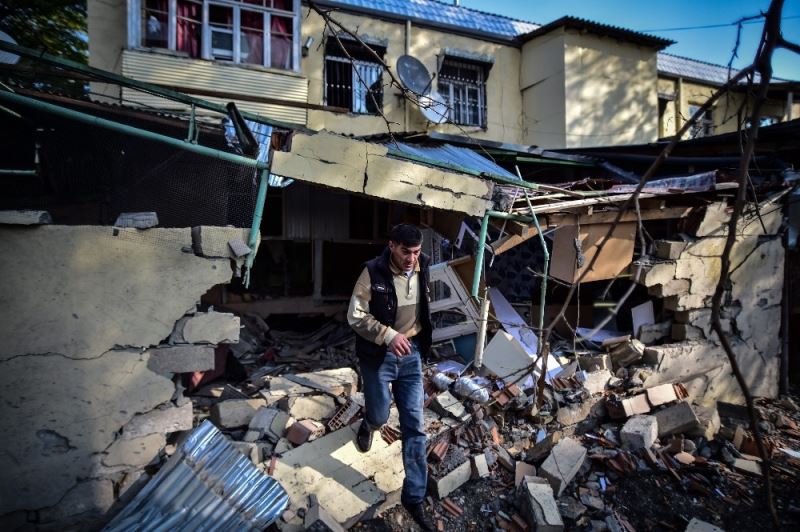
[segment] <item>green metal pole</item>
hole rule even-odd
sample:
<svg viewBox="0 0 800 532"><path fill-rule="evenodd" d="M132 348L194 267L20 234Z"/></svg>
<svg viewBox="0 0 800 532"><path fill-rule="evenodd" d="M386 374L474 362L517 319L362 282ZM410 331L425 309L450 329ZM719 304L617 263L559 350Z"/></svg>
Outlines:
<svg viewBox="0 0 800 532"><path fill-rule="evenodd" d="M0 50L10 52L25 57L31 58L61 68L88 75L94 78L134 89L188 105L195 105L199 108L214 111L226 116L228 112L224 105L214 103L179 92L164 88L157 85L137 80L69 60L37 50L21 46L0 40ZM253 113L241 110L241 114L244 118L283 128L306 130L305 126L278 121Z"/></svg>
<svg viewBox="0 0 800 532"><path fill-rule="evenodd" d="M38 174L36 170L29 170L7 169L0 169L0 175L8 175L31 176L35 176Z"/></svg>
<svg viewBox="0 0 800 532"><path fill-rule="evenodd" d="M258 240L260 232L260 227L263 215L268 187L269 177L269 169L264 169L261 173L254 214L248 243L251 250L247 257L244 284L245 288L249 288L250 274L255 258L257 248L259 244Z"/></svg>
<svg viewBox="0 0 800 532"><path fill-rule="evenodd" d="M187 142L183 140L159 134L66 108L61 107L24 96L0 90L0 101L12 104L20 105L37 110L43 111L91 125L165 144L204 156L246 166L262 169L268 169L268 164L235 154Z"/></svg>
<svg viewBox="0 0 800 532"><path fill-rule="evenodd" d="M472 289L471 293L472 297L477 299L478 295L480 280L480 275L482 270L484 259L486 238L488 230L489 219L493 211L487 211L484 216L481 226L476 257L476 261L473 279Z"/></svg>

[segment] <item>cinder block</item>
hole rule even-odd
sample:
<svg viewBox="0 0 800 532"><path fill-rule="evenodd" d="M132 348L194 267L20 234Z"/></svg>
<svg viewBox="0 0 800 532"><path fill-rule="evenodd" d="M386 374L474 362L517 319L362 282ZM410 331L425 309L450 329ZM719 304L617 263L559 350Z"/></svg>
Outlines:
<svg viewBox="0 0 800 532"><path fill-rule="evenodd" d="M214 346L188 345L175 346L151 348L146 351L149 356L147 365L150 370L160 375L168 375L178 373L186 373L213 370L215 366Z"/></svg>
<svg viewBox="0 0 800 532"><path fill-rule="evenodd" d="M672 260L679 258L681 253L683 252L687 245L687 243L683 241L657 240L655 242L655 254L659 259Z"/></svg>
<svg viewBox="0 0 800 532"><path fill-rule="evenodd" d="M439 498L445 497L465 483L471 478L472 470L471 462L468 460L463 463L447 474L436 482L437 494Z"/></svg>
<svg viewBox="0 0 800 532"><path fill-rule="evenodd" d="M560 532L564 530L564 525L554 495L554 489L548 484L546 479L535 477L526 476L518 489L518 500L523 513L532 530L548 532Z"/></svg>
<svg viewBox="0 0 800 532"><path fill-rule="evenodd" d="M259 408L266 405L265 401L261 399L232 399L217 403L212 407L210 415L211 420L218 426L222 428L233 428L248 425L256 413Z"/></svg>
<svg viewBox="0 0 800 532"><path fill-rule="evenodd" d="M620 432L620 437L624 446L632 450L647 449L651 448L658 436L658 424L656 416L646 415L632 417L625 423Z"/></svg>
<svg viewBox="0 0 800 532"><path fill-rule="evenodd" d="M560 497L566 487L573 479L576 476L586 457L587 452L583 445L571 438L565 438L560 441L552 450L550 454L540 467L540 474L548 480L556 495Z"/></svg>

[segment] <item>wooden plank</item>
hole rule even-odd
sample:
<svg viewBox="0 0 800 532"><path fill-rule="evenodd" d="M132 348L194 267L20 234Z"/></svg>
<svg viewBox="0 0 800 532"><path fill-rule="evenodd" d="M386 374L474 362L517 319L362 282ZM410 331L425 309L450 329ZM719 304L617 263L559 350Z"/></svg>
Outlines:
<svg viewBox="0 0 800 532"><path fill-rule="evenodd" d="M617 215L617 211L603 211L580 215L553 213L540 217L540 223L543 229L565 225L586 225L612 223ZM501 254L536 236L538 233L533 225L529 225L529 231L525 236L510 234L498 239L490 244L496 256ZM691 213L693 207L672 207L667 209L641 210L641 217L643 221L658 219L671 219L684 218ZM637 217L635 211L630 210L622 216L620 223L636 221Z"/></svg>
<svg viewBox="0 0 800 532"><path fill-rule="evenodd" d="M523 223L511 220L504 220L493 218L490 221L495 228L503 230L507 233L526 237L532 227Z"/></svg>

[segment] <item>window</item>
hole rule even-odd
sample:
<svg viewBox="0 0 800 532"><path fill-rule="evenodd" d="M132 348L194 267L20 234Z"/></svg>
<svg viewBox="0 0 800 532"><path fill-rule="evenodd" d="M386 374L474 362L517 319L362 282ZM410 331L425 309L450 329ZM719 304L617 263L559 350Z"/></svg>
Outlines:
<svg viewBox="0 0 800 532"><path fill-rule="evenodd" d="M227 61L286 69L297 69L299 53L298 18L299 0L131 0L133 17L138 17L139 36L132 37L132 42L136 45L174 50L192 57Z"/></svg>
<svg viewBox="0 0 800 532"><path fill-rule="evenodd" d="M352 113L369 114L377 114L383 109L383 84L382 80L383 66L375 61L374 56L359 43L340 38L331 37L327 39L325 50L325 105L349 109ZM385 53L385 47L371 45L372 49L382 58Z"/></svg>
<svg viewBox="0 0 800 532"><path fill-rule="evenodd" d="M697 138L709 136L714 134L714 128L713 113L711 109L708 109L695 123L691 128L689 132L691 138ZM696 104L689 104L689 115L686 120L694 116L701 106Z"/></svg>
<svg viewBox="0 0 800 532"><path fill-rule="evenodd" d="M450 122L457 124L486 128L487 124L486 113L486 79L488 71L487 65L465 61L459 61L449 58L445 58L439 70L438 81L438 89L443 98L450 108Z"/></svg>

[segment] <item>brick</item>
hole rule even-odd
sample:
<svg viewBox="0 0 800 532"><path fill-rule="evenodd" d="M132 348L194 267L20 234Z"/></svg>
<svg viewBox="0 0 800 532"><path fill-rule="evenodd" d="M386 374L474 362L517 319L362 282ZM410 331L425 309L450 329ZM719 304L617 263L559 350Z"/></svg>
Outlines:
<svg viewBox="0 0 800 532"><path fill-rule="evenodd" d="M622 405L625 416L631 416L639 414L645 414L649 413L651 409L646 394L639 394L622 400Z"/></svg>
<svg viewBox="0 0 800 532"><path fill-rule="evenodd" d="M687 243L683 241L657 240L655 242L655 256L661 259L670 260L677 259L687 246Z"/></svg>
<svg viewBox="0 0 800 532"><path fill-rule="evenodd" d="M613 364L614 369L627 366L641 361L646 346L640 341L636 339L632 339L626 342L623 342L615 346L609 353Z"/></svg>
<svg viewBox="0 0 800 532"><path fill-rule="evenodd" d="M518 489L518 501L522 512L531 528L539 532L560 532L564 530L564 525L554 495L554 489L548 484L546 479L535 477L526 477Z"/></svg>
<svg viewBox="0 0 800 532"><path fill-rule="evenodd" d="M621 443L627 448L632 450L645 449L650 449L658 437L658 424L656 416L646 415L632 417L625 423L620 432Z"/></svg>
<svg viewBox="0 0 800 532"><path fill-rule="evenodd" d="M248 425L260 407L265 406L266 402L262 399L232 399L217 403L212 407L210 415L211 420L219 427L224 428L233 428Z"/></svg>
<svg viewBox="0 0 800 532"><path fill-rule="evenodd" d="M665 283L648 287L648 294L655 297L661 298L690 293L691 283L688 279L673 279Z"/></svg>
<svg viewBox="0 0 800 532"><path fill-rule="evenodd" d="M585 459L587 454L586 449L576 440L569 438L564 438L552 449L550 456L540 465L539 473L548 480L557 496L561 496L566 487L573 479L577 474Z"/></svg>
<svg viewBox="0 0 800 532"><path fill-rule="evenodd" d="M215 369L214 346L185 345L152 348L147 350L148 357L147 368L160 375L168 375L178 373L185 373L206 371Z"/></svg>
<svg viewBox="0 0 800 532"><path fill-rule="evenodd" d="M312 420L306 419L294 423L287 432L286 437L290 442L296 445L301 445L318 437L324 434L325 427L322 424Z"/></svg>
<svg viewBox="0 0 800 532"><path fill-rule="evenodd" d="M471 458L472 462L472 472L473 478L483 478L489 476L490 473L485 453L481 453L476 455Z"/></svg>
<svg viewBox="0 0 800 532"><path fill-rule="evenodd" d="M648 401L652 407L654 407L673 402L678 400L674 385L669 383L650 388L645 391Z"/></svg>
<svg viewBox="0 0 800 532"><path fill-rule="evenodd" d="M465 483L470 480L472 472L471 462L468 460L461 464L441 478L436 483L436 488L438 497L441 498L445 497L457 489Z"/></svg>

